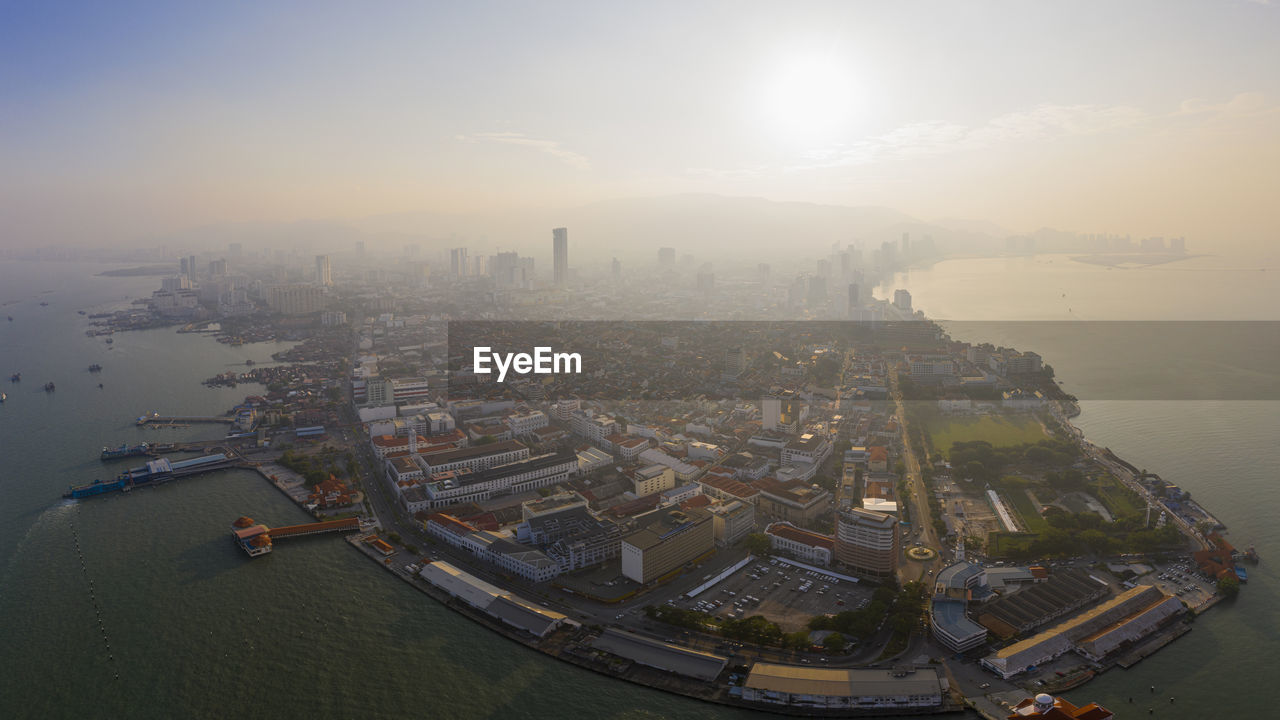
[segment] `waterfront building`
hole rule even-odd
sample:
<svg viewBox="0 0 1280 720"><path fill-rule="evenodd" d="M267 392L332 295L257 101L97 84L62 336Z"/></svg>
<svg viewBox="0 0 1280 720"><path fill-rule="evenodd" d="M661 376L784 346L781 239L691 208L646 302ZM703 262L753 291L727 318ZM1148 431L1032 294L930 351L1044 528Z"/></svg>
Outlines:
<svg viewBox="0 0 1280 720"><path fill-rule="evenodd" d="M304 284L271 285L267 290L267 303L271 310L284 315L297 315L314 313L321 310L322 296L320 288L314 285Z"/></svg>
<svg viewBox="0 0 1280 720"><path fill-rule="evenodd" d="M1184 612L1185 608L1176 596L1168 595L1152 585L1138 585L1102 603L1035 635L998 650L981 661L983 667L1005 679L1015 676L1031 667L1044 664L1074 649L1085 658L1097 662L1120 649L1131 645Z"/></svg>
<svg viewBox="0 0 1280 720"><path fill-rule="evenodd" d="M743 686L743 699L747 701L810 709L833 710L874 710L931 708L943 704L944 683L937 670L931 667L899 666L892 668L866 668L844 669L783 665L755 662Z"/></svg>
<svg viewBox="0 0 1280 720"><path fill-rule="evenodd" d="M769 537L772 549L786 554L802 562L821 567L829 567L832 562L835 542L834 537L799 528L787 522L773 522L766 528L765 534Z"/></svg>
<svg viewBox="0 0 1280 720"><path fill-rule="evenodd" d="M1012 714L1007 716L1008 720L1033 720L1040 718L1047 720L1110 720L1113 716L1112 712L1094 703L1078 707L1063 698L1056 698L1042 692L1034 698L1025 698L1018 704L1012 707Z"/></svg>
<svg viewBox="0 0 1280 720"><path fill-rule="evenodd" d="M714 550L714 531L711 513L695 508L686 510L660 509L636 518L639 528L622 539L621 545L622 575L638 583L647 584L679 570L682 566Z"/></svg>
<svg viewBox="0 0 1280 720"><path fill-rule="evenodd" d="M855 507L841 511L836 515L836 560L856 573L880 577L891 576L896 571L900 552L900 532L897 519L889 515Z"/></svg>

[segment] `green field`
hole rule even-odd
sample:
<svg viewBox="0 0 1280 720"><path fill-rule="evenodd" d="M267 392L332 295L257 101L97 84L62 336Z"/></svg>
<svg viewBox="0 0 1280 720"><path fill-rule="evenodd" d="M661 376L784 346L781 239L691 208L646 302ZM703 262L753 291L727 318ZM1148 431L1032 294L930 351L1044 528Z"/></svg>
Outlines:
<svg viewBox="0 0 1280 720"><path fill-rule="evenodd" d="M1048 522L1039 514L1038 510L1032 502L1025 489L1012 489L1005 492L1004 496L1013 506L1022 519L1028 531L1034 533L1043 532L1049 528Z"/></svg>
<svg viewBox="0 0 1280 720"><path fill-rule="evenodd" d="M975 418L938 417L927 424L933 447L948 457L951 446L954 442L986 441L994 447L1005 447L1037 442L1048 438L1039 422L1032 418L1022 417L982 416Z"/></svg>

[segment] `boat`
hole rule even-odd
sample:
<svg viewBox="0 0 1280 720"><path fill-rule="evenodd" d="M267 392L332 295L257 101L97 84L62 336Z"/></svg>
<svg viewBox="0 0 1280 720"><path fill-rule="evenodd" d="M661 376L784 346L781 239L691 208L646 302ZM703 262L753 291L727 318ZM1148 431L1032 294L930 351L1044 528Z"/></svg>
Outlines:
<svg viewBox="0 0 1280 720"><path fill-rule="evenodd" d="M104 387L102 383L99 383L98 386L99 389L102 389Z"/></svg>
<svg viewBox="0 0 1280 720"><path fill-rule="evenodd" d="M94 373L102 371L102 365L95 363L89 366L88 369L89 372L94 372Z"/></svg>
<svg viewBox="0 0 1280 720"><path fill-rule="evenodd" d="M42 388L48 393L54 392L56 388L55 384L51 381L46 383Z"/></svg>
<svg viewBox="0 0 1280 720"><path fill-rule="evenodd" d="M40 304L40 306L47 306L50 304L46 301L42 301L38 304Z"/></svg>
<svg viewBox="0 0 1280 720"><path fill-rule="evenodd" d="M21 378L21 372L12 374L10 380L14 383L20 382Z"/></svg>
<svg viewBox="0 0 1280 720"><path fill-rule="evenodd" d="M1248 575L1246 569L1240 565L1236 565L1234 568L1237 577L1241 583L1248 583Z"/></svg>
<svg viewBox="0 0 1280 720"><path fill-rule="evenodd" d="M7 394L3 392L0 392L0 403L3 403L6 399L7 401Z"/></svg>
<svg viewBox="0 0 1280 720"><path fill-rule="evenodd" d="M104 341L108 344L112 344L113 343L113 339L109 337Z"/></svg>
<svg viewBox="0 0 1280 720"><path fill-rule="evenodd" d="M13 316L10 315L6 317L8 317L8 321L12 322L14 320Z"/></svg>
<svg viewBox="0 0 1280 720"><path fill-rule="evenodd" d="M86 311L82 310L78 311L78 314L82 315L82 316L87 314Z"/></svg>
<svg viewBox="0 0 1280 720"><path fill-rule="evenodd" d="M150 446L146 443L142 443L134 446L123 444L116 448L103 447L100 456L100 460L107 460L130 457L149 455L151 451Z"/></svg>

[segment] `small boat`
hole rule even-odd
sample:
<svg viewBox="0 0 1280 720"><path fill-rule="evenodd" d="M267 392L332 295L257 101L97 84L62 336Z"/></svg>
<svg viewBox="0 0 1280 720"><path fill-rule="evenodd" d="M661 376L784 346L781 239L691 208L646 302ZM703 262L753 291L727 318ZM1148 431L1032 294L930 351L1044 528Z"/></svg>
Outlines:
<svg viewBox="0 0 1280 720"><path fill-rule="evenodd" d="M1246 570L1243 566L1237 565L1233 568L1237 577L1241 583L1248 583L1248 575Z"/></svg>
<svg viewBox="0 0 1280 720"><path fill-rule="evenodd" d="M104 387L102 383L99 383L98 386L99 389L103 389L103 387Z"/></svg>
<svg viewBox="0 0 1280 720"><path fill-rule="evenodd" d="M21 372L12 374L10 378L11 382L16 383L21 381Z"/></svg>
<svg viewBox="0 0 1280 720"><path fill-rule="evenodd" d="M6 399L7 401L7 394L3 392L0 392L0 403L3 403Z"/></svg>
<svg viewBox="0 0 1280 720"><path fill-rule="evenodd" d="M79 313L78 314L82 315L87 315L86 311L82 310L81 310L77 312Z"/></svg>
<svg viewBox="0 0 1280 720"><path fill-rule="evenodd" d="M40 306L47 306L50 304L46 301L42 301L38 304L40 304Z"/></svg>
<svg viewBox="0 0 1280 720"><path fill-rule="evenodd" d="M88 371L94 373L102 371L102 365L95 363L88 366Z"/></svg>
<svg viewBox="0 0 1280 720"><path fill-rule="evenodd" d="M113 343L113 339L109 337L104 341L108 344L112 344Z"/></svg>
<svg viewBox="0 0 1280 720"><path fill-rule="evenodd" d="M56 387L54 383L51 381L46 383L43 387L45 391L50 393L55 391Z"/></svg>
<svg viewBox="0 0 1280 720"><path fill-rule="evenodd" d="M6 317L8 317L8 321L12 322L14 320L13 316L10 315Z"/></svg>

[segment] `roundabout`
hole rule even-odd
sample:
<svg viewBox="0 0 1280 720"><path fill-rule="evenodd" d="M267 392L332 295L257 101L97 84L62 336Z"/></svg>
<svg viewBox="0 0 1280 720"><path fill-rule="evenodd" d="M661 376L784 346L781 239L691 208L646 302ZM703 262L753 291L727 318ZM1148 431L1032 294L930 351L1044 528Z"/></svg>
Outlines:
<svg viewBox="0 0 1280 720"><path fill-rule="evenodd" d="M906 553L910 559L920 561L928 561L937 557L937 553L930 548L921 546L916 546L908 549Z"/></svg>

